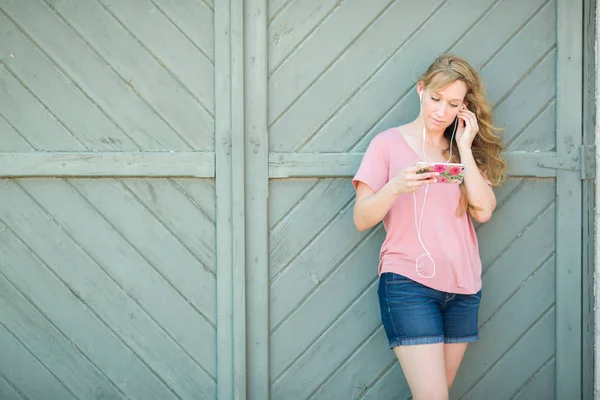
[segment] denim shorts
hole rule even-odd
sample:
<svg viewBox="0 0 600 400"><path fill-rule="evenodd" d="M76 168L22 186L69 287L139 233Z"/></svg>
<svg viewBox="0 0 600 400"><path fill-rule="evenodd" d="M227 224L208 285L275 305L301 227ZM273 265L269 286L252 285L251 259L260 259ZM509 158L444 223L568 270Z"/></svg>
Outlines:
<svg viewBox="0 0 600 400"><path fill-rule="evenodd" d="M393 273L384 273L380 275L378 291L382 322L391 348L403 345L409 345L443 343L460 343L471 342L479 339L478 328L478 313L481 296L481 290L475 294L468 295L447 293L427 287L401 275Z"/></svg>

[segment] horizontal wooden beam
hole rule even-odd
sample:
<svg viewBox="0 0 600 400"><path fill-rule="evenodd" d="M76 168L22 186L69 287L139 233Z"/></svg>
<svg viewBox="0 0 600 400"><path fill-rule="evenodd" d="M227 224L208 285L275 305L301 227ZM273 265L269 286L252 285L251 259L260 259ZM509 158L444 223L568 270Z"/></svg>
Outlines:
<svg viewBox="0 0 600 400"><path fill-rule="evenodd" d="M359 153L271 153L269 160L269 172L270 178L315 177L353 177L360 165L363 154ZM508 166L507 175L515 177L556 177L557 169L549 166L560 165L556 153L548 152L533 153L529 152L506 152L505 156ZM563 169L568 170L579 171L579 164L573 166L565 164Z"/></svg>
<svg viewBox="0 0 600 400"><path fill-rule="evenodd" d="M4 153L0 152L0 177L182 177L215 178L215 157L213 152L32 152L20 152ZM363 153L269 153L269 178L332 177L352 177L359 167ZM508 166L507 176L518 177L556 177L557 169L569 171L581 171L580 163L561 163L554 152L509 152L505 154Z"/></svg>
<svg viewBox="0 0 600 400"><path fill-rule="evenodd" d="M181 177L214 178L215 174L214 152L18 152L4 153L0 152L0 177L146 177Z"/></svg>

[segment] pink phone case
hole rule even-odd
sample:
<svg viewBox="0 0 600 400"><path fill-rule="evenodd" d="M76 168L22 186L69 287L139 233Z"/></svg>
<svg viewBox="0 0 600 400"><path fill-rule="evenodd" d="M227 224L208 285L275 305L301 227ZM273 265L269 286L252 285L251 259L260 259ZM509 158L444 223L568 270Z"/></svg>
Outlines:
<svg viewBox="0 0 600 400"><path fill-rule="evenodd" d="M416 166L420 167L416 173L434 172L438 172L440 174L437 178L437 183L447 183L458 184L462 183L464 176L464 165L456 163L437 163L421 162L417 162Z"/></svg>

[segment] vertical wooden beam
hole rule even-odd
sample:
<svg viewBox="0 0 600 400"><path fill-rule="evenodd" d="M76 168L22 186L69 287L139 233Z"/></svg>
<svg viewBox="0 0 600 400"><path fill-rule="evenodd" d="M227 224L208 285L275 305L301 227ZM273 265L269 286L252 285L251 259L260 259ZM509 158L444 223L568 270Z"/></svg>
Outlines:
<svg viewBox="0 0 600 400"><path fill-rule="evenodd" d="M268 63L267 30L267 0L246 0L244 36L246 52L245 56L246 120L246 202L247 220L246 253L247 277L248 337L247 341L248 361L248 399L269 399L269 268L268 181L269 169L268 159L269 153L267 111L267 85Z"/></svg>
<svg viewBox="0 0 600 400"><path fill-rule="evenodd" d="M580 173L558 169L557 174L556 308L556 399L581 399L581 350L582 340L581 336L582 272L582 203L581 199L582 185ZM557 98L556 102L557 152L559 158L564 157L575 162L579 162L582 139L582 79L583 51L582 46L583 0L557 0Z"/></svg>
<svg viewBox="0 0 600 400"><path fill-rule="evenodd" d="M244 126L243 15L243 0L215 1L215 109L216 115L215 136L217 239L217 394L219 399L246 399L246 316L245 293L245 217L244 200L245 192L244 155Z"/></svg>
<svg viewBox="0 0 600 400"><path fill-rule="evenodd" d="M583 256L582 315L582 399L594 398L594 378L595 336L594 289L595 243L594 239L595 225L595 196L596 185L595 176L583 182L583 202L582 206L583 216L583 243L582 252ZM584 0L583 29L583 122L584 145L594 146L596 141L596 116L597 66L596 51L597 47L596 10L597 4L596 0Z"/></svg>
<svg viewBox="0 0 600 400"><path fill-rule="evenodd" d="M246 358L246 256L245 236L246 238L245 207L245 148L244 131L245 127L244 78L244 0L231 0L231 7L231 98L232 144L232 242L233 296L233 325L234 399L247 399Z"/></svg>

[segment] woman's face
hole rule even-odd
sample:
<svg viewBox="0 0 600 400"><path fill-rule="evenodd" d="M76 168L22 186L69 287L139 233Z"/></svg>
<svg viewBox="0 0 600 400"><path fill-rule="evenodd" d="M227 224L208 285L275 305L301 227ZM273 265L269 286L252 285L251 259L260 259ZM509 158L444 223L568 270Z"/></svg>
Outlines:
<svg viewBox="0 0 600 400"><path fill-rule="evenodd" d="M421 113L428 131L436 132L443 131L453 122L463 104L464 98L467 92L467 87L464 81L457 80L445 88L439 91L431 91L427 89L424 90L421 102ZM423 84L419 82L419 91L423 90Z"/></svg>

